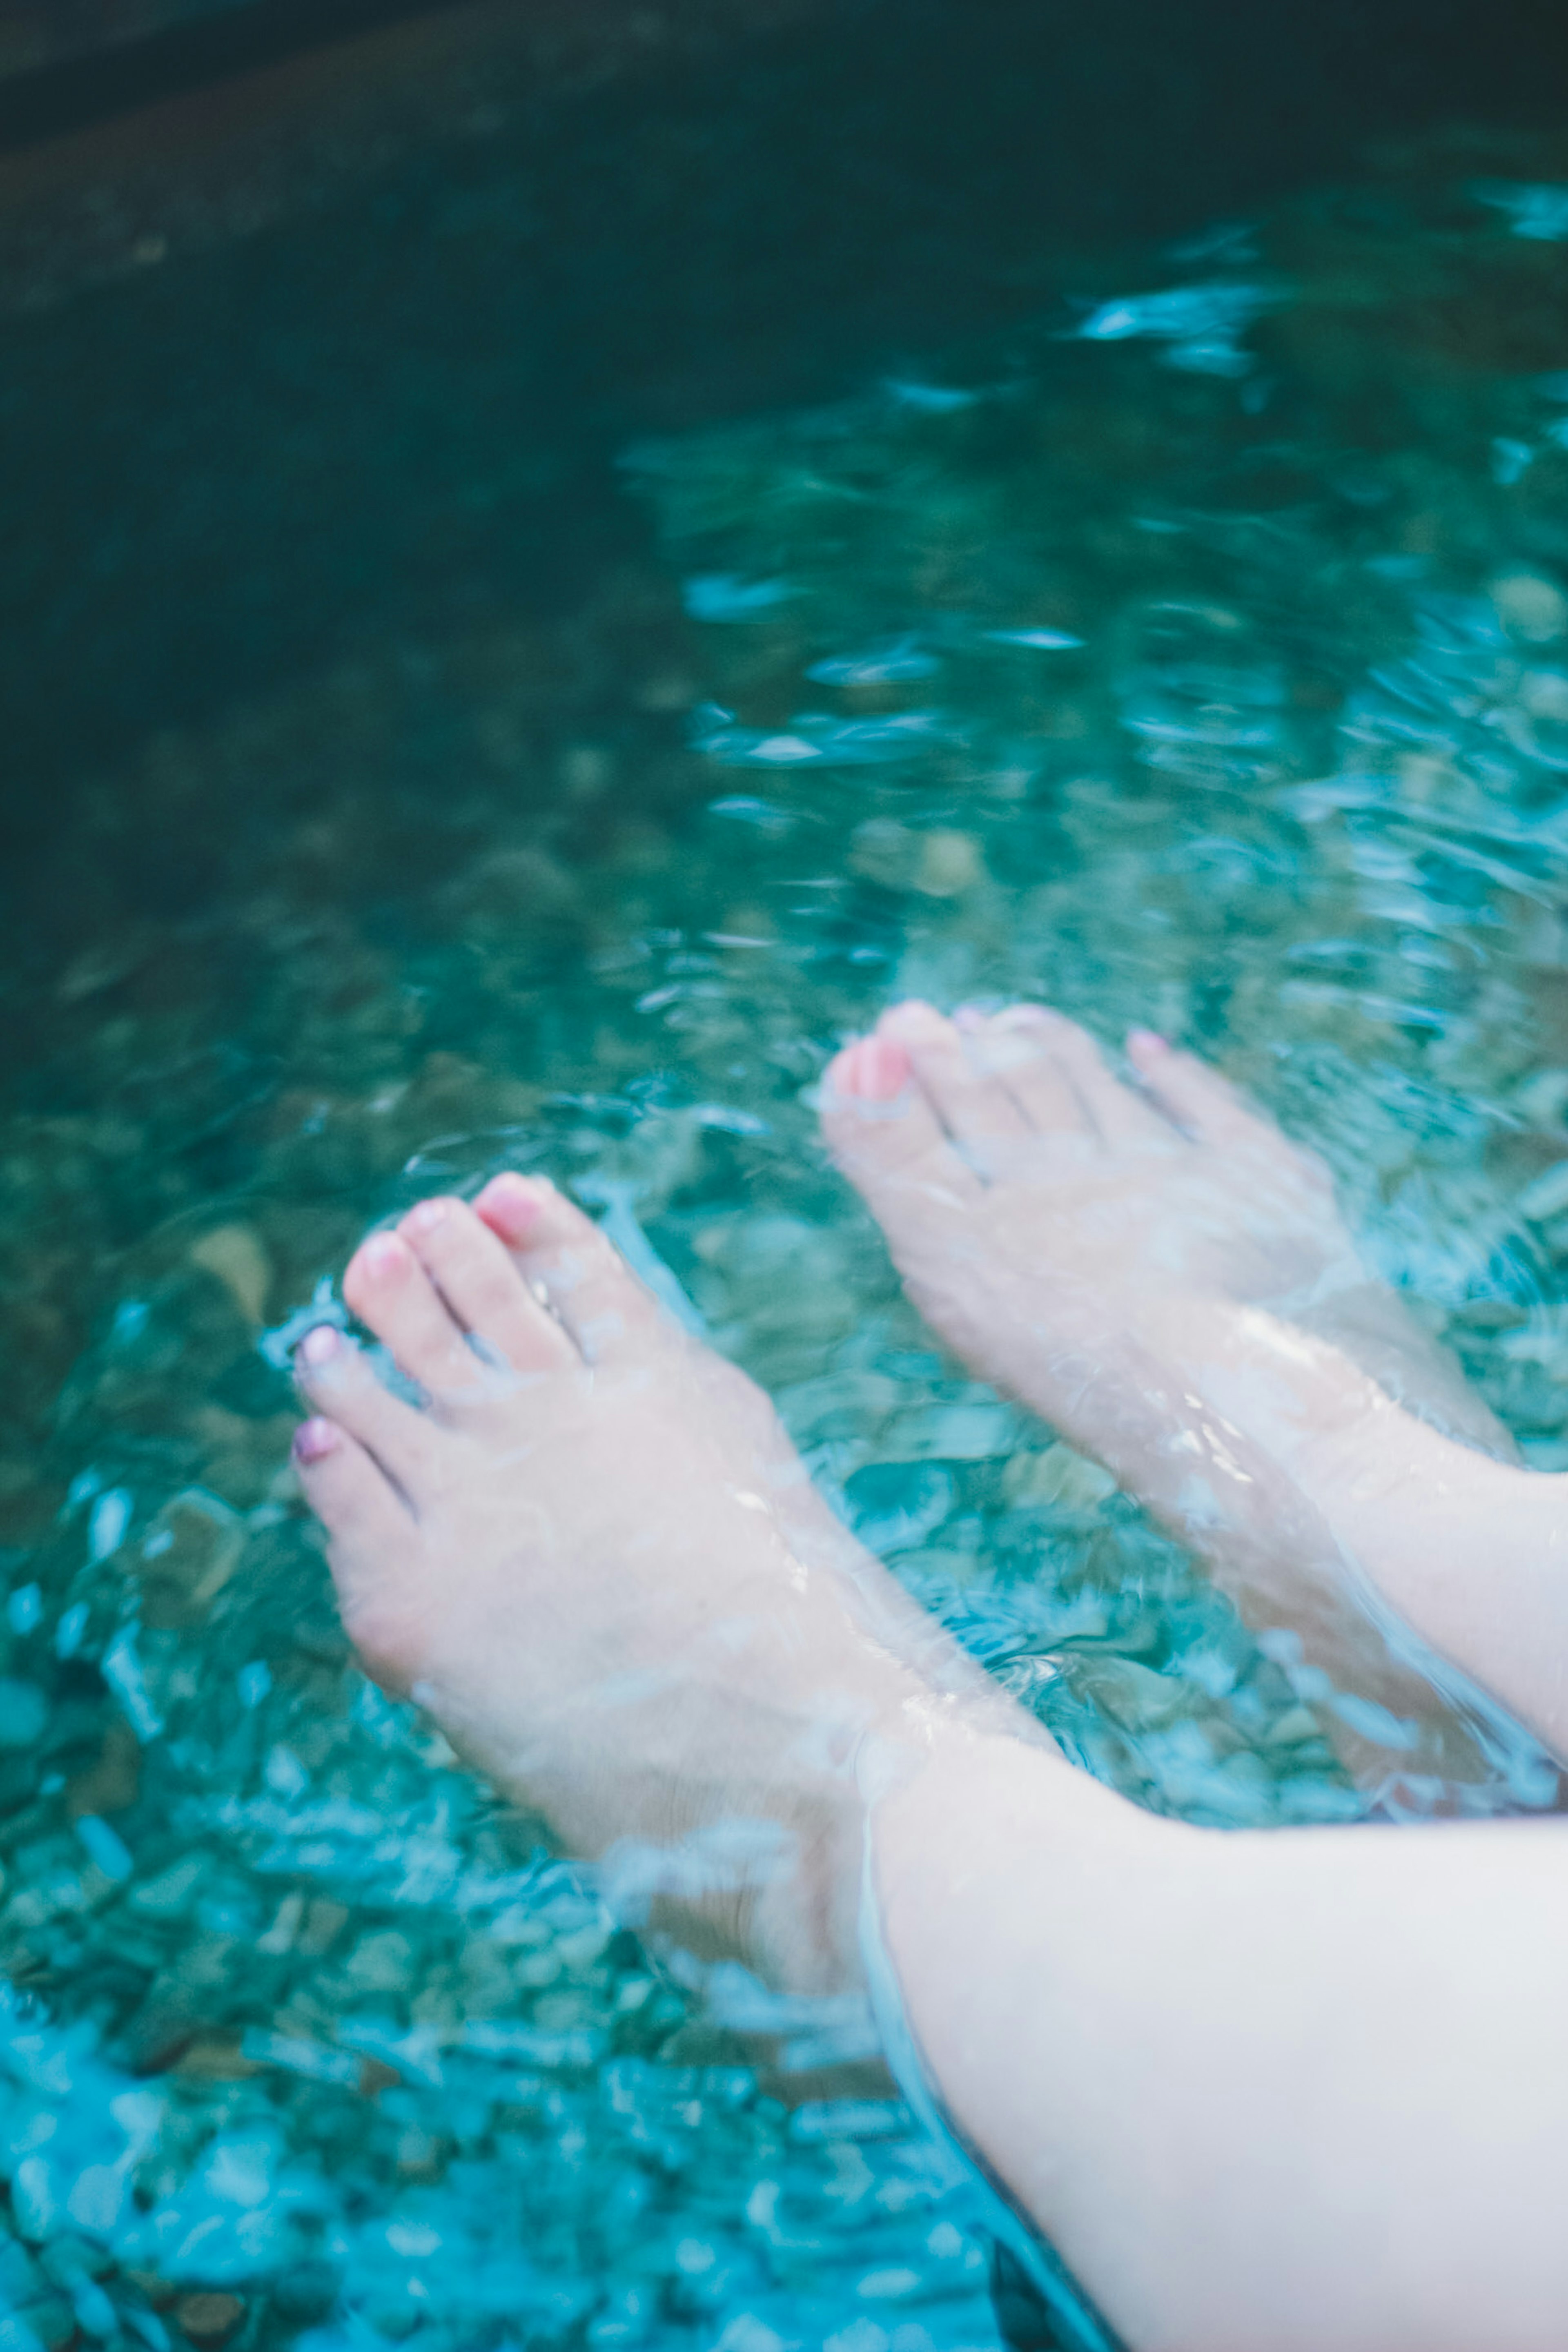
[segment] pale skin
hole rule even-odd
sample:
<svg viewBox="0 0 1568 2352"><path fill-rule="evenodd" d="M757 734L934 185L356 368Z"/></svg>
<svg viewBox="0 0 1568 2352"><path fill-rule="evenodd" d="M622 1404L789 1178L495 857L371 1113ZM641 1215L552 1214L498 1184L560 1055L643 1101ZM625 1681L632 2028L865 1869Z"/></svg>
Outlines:
<svg viewBox="0 0 1568 2352"><path fill-rule="evenodd" d="M653 1870L653 1925L794 1993L852 1993L862 1983L858 1906L867 1839L883 1935L923 2060L950 2114L1138 2352L1552 2352L1568 2337L1568 1823L1217 1833L1149 1817L1075 1770L904 1596L816 1496L766 1398L671 1325L587 1220L541 1181L501 1176L473 1202L430 1201L357 1253L344 1296L426 1396L421 1412L389 1395L350 1341L315 1332L298 1361L312 1412L296 1447L304 1490L325 1523L345 1622L370 1673L424 1703L476 1767L548 1817L569 1852ZM1113 1077L1082 1032L1038 1007L955 1024L905 1005L838 1058L823 1089L828 1145L876 1215L914 1299L957 1353L1099 1459L1208 1559L1243 1606L1388 1710L1439 1716L1413 1662L1392 1662L1352 1594L1355 1580L1568 1757L1568 1609L1561 1567L1563 1482L1519 1468L1484 1408L1359 1265L1323 1175L1198 1063L1145 1036L1128 1041L1134 1085Z"/></svg>

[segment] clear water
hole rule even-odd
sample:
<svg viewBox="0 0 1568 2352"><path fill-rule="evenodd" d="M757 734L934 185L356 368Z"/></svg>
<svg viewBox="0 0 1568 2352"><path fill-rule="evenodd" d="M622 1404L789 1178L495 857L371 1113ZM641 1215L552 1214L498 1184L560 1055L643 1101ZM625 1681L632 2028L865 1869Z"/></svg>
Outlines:
<svg viewBox="0 0 1568 2352"><path fill-rule="evenodd" d="M901 1575L1097 1772L1150 1805L1217 1825L1343 1820L1366 1809L1291 1687L1181 1553L1098 1473L943 1360L901 1301L875 1234L815 1147L810 1091L834 1045L892 997L1049 996L1114 1044L1137 1021L1207 1052L1332 1158L1365 1238L1542 1466L1568 1467L1568 159L1492 141L1389 155L1358 182L1166 249L1096 264L1026 332L928 362L837 405L631 451L626 478L657 520L662 564L615 571L570 628L501 624L373 657L154 742L103 786L16 921L6 985L5 1408L0 1958L17 1990L0 2016L6 2352L90 2339L308 2340L915 2352L997 2342L969 2194L895 2104L790 2100L601 1912L592 1891L352 1670L287 1467L287 1339L368 1223L505 1165L547 1168L579 1190L651 1278L772 1390L818 1477ZM1544 1800L1525 1745L1494 1740L1450 1801L1483 1812ZM1384 1806L1418 1811L1434 1792L1409 1780Z"/></svg>

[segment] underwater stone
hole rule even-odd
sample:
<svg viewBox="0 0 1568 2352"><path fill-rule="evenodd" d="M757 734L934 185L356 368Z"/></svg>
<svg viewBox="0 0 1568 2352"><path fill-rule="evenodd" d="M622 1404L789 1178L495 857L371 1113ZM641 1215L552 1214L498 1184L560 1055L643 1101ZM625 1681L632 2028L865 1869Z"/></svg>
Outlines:
<svg viewBox="0 0 1568 2352"><path fill-rule="evenodd" d="M18 1750L32 1747L43 1734L48 1721L49 1706L44 1693L30 1684L8 1677L0 1678L0 1749Z"/></svg>
<svg viewBox="0 0 1568 2352"><path fill-rule="evenodd" d="M1553 583L1536 573L1514 572L1492 580L1490 595L1505 625L1514 635L1532 643L1544 643L1568 633L1568 599Z"/></svg>
<svg viewBox="0 0 1568 2352"><path fill-rule="evenodd" d="M86 1813L78 1817L76 1824L77 1833L95 1867L112 1882L120 1884L131 1876L133 1866L132 1858L125 1844L106 1822L95 1814Z"/></svg>
<svg viewBox="0 0 1568 2352"><path fill-rule="evenodd" d="M925 835L914 877L914 887L925 896L937 898L955 898L974 888L987 877L981 845L974 836L953 829L938 828Z"/></svg>
<svg viewBox="0 0 1568 2352"><path fill-rule="evenodd" d="M141 1543L140 1578L147 1622L155 1630L177 1630L199 1622L235 1570L244 1544L244 1528L235 1510L201 1488L191 1487L173 1496L157 1514Z"/></svg>
<svg viewBox="0 0 1568 2352"><path fill-rule="evenodd" d="M91 1559L97 1564L113 1556L123 1541L131 1517L131 1498L124 1489L114 1488L99 1496L93 1505L89 1524L89 1548Z"/></svg>
<svg viewBox="0 0 1568 2352"><path fill-rule="evenodd" d="M214 1229L193 1244L189 1253L190 1261L222 1284L246 1321L256 1328L262 1325L272 1281L272 1268L265 1248L253 1225L234 1223Z"/></svg>
<svg viewBox="0 0 1568 2352"><path fill-rule="evenodd" d="M41 1591L37 1583L29 1583L15 1590L7 1598L6 1617L12 1631L22 1637L35 1631L41 1620L43 1612Z"/></svg>
<svg viewBox="0 0 1568 2352"><path fill-rule="evenodd" d="M1108 1472L1064 1444L1057 1444L1041 1452L1030 1450L1014 1454L1003 1470L1003 1493L1012 1507L1055 1507L1071 1513L1092 1511L1116 1491L1115 1481Z"/></svg>
<svg viewBox="0 0 1568 2352"><path fill-rule="evenodd" d="M186 2294L175 2305L172 2315L184 2335L204 2352L225 2343L245 2318L246 2305L237 2294L216 2292Z"/></svg>
<svg viewBox="0 0 1568 2352"><path fill-rule="evenodd" d="M1519 1197L1518 1205L1521 1214L1532 1223L1546 1224L1568 1209L1568 1159L1558 1162L1527 1186Z"/></svg>

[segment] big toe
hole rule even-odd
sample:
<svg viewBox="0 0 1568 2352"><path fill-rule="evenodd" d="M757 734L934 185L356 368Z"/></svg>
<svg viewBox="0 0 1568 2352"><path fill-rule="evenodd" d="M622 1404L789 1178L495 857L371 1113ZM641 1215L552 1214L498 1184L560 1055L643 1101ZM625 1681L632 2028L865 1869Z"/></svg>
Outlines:
<svg viewBox="0 0 1568 2352"><path fill-rule="evenodd" d="M832 1158L883 1223L889 1223L922 1197L959 1203L976 1195L980 1188L975 1170L956 1149L931 1095L919 1080L914 1058L900 1036L880 1032L851 1043L830 1063L821 1087L820 1114L823 1136Z"/></svg>

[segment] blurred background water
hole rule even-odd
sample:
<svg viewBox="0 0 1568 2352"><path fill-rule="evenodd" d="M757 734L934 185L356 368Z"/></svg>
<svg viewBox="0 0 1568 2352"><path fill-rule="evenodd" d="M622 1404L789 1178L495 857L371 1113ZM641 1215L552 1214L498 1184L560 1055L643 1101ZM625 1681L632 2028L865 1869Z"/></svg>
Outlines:
<svg viewBox="0 0 1568 2352"><path fill-rule="evenodd" d="M1141 1021L1207 1052L1332 1159L1372 1255L1452 1346L1536 1465L1568 1468L1568 132L1539 18L1338 11L1139 15L1127 2L1098 37L1028 8L770 10L640 32L609 10L548 73L523 10L460 11L228 83L173 79L148 114L95 127L103 85L53 80L0 161L6 855L0 1072L0 2147L4 2352L87 2344L557 2345L915 2352L997 2343L974 2200L895 2102L756 2060L739 2011L697 2000L602 1913L592 1889L352 1669L288 1468L287 1342L369 1223L505 1165L549 1169L771 1390L816 1474L863 1536L1093 1770L1155 1808L1221 1826L1555 1802L1555 1776L1499 1730L1458 1786L1348 1784L1312 1706L1107 1478L946 1362L901 1302L875 1235L815 1147L810 1088L834 1045L892 998L1050 997L1108 1043Z"/></svg>

